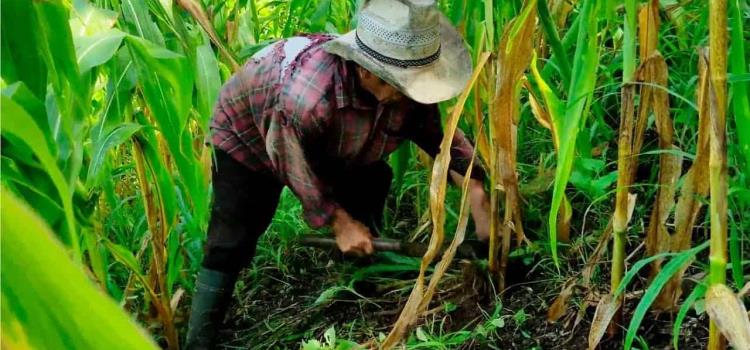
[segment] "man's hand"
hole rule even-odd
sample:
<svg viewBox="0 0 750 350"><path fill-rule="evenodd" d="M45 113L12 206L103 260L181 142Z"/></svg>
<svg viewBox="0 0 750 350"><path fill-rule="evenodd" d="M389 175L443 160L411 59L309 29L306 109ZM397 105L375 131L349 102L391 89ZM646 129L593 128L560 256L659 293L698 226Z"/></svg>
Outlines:
<svg viewBox="0 0 750 350"><path fill-rule="evenodd" d="M489 197L484 190L484 187L482 181L475 179L469 179L469 184L468 189L469 193L468 198L471 212L475 227L477 238L482 241L488 241L490 234L490 204ZM460 187L463 185L464 177L454 170L450 170L449 174L456 185Z"/></svg>
<svg viewBox="0 0 750 350"><path fill-rule="evenodd" d="M332 226L338 247L344 253L359 256L372 254L374 251L371 234L366 226L360 222L354 219L345 211L341 209L337 209L334 213L334 217Z"/></svg>
<svg viewBox="0 0 750 350"><path fill-rule="evenodd" d="M471 179L469 186L469 199L468 197L471 212L475 225L476 234L478 239L484 241L488 241L490 233L490 204L488 196L485 192L482 184L480 180Z"/></svg>

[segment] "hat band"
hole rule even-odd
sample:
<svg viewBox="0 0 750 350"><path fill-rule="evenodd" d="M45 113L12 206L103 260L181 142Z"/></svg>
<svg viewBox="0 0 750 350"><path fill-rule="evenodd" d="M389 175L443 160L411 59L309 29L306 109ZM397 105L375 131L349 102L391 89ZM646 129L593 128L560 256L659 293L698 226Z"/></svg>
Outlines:
<svg viewBox="0 0 750 350"><path fill-rule="evenodd" d="M376 51L363 43L358 34L355 31L355 40L357 45L371 57L383 63L403 68L420 67L428 65L434 62L440 57L441 50L439 45L437 51L433 54L424 58L418 59L412 59L404 60L386 56Z"/></svg>

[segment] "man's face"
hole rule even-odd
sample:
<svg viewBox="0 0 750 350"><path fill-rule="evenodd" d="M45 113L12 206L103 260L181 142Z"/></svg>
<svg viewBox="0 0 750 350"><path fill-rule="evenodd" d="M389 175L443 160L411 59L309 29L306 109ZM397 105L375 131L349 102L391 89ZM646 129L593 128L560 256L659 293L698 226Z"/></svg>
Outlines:
<svg viewBox="0 0 750 350"><path fill-rule="evenodd" d="M381 95L383 99L379 98L379 101L386 104L398 102L405 98L403 94L391 85L379 78L377 78L382 85L382 90Z"/></svg>
<svg viewBox="0 0 750 350"><path fill-rule="evenodd" d="M360 84L364 89L373 94L380 103L388 104L398 102L406 97L394 87L378 77L374 74L361 67L357 66L357 71L359 78Z"/></svg>

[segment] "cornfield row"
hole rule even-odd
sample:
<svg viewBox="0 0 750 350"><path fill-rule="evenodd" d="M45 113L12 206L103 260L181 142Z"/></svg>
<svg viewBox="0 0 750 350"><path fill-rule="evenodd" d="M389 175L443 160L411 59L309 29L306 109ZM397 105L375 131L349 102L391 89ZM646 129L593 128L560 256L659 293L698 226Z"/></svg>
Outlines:
<svg viewBox="0 0 750 350"><path fill-rule="evenodd" d="M747 41L750 8L745 1L608 0L444 1L438 5L465 37L476 65L473 78L458 99L442 104L445 134L441 149L447 149L457 127L467 131L476 145L478 159L488 171L492 216L488 268L502 291L511 248L541 249L567 279L547 315L552 323L563 316L576 292L597 303L588 342L592 350L606 334L624 333L624 348L630 349L649 310L676 313L675 347L682 318L701 299L712 320L708 348L722 349L726 338L737 349L750 349L750 325L742 297L750 277L747 272L750 193L750 113ZM177 311L186 307L181 298L192 289L209 218L211 150L205 143L212 108L220 88L245 59L275 40L304 32L345 32L355 27L360 0L225 1L199 0L80 0L72 1L2 1L2 331L9 348L150 348L156 343L126 315L134 315L163 345L175 350L181 345ZM450 155L443 152L433 160L429 203L432 249L425 254L413 292L381 348L397 347L428 306L467 231L468 206L462 197L456 228L446 224L445 189ZM645 266L649 282L631 315L623 313L628 287ZM408 167L417 150L406 146L391 157L397 184ZM704 268L707 276L683 296L684 276L689 267ZM454 238L432 274L425 273L448 235ZM607 212L588 213L595 203L613 203ZM609 287L596 282L602 278L612 279Z"/></svg>

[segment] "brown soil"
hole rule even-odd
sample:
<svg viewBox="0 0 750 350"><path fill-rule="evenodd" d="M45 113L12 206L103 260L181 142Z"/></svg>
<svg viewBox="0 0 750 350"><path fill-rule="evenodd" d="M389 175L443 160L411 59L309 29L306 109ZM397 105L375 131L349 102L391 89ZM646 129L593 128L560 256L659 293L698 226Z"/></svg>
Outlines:
<svg viewBox="0 0 750 350"><path fill-rule="evenodd" d="M367 264L344 261L334 254L304 249L293 254L285 264L290 268L285 274L273 267L259 268L254 276L246 273L235 293L235 297L222 338L222 345L228 349L298 349L303 340L320 339L328 327L335 326L337 337L363 343L388 333L407 297L415 277L415 272L383 272L354 284L354 292L341 291L327 302L316 305L316 301L323 291L337 285L346 285L354 273ZM444 279L441 290L434 300L430 314L419 322L427 333L445 335L462 330L472 332L471 337L460 344L451 345L446 341L446 349L586 349L588 332L594 311L592 306L578 325L573 326L580 299L572 298L567 315L555 324L547 323L546 314L549 306L559 291L559 285L554 281L535 272L523 279L523 272L517 273L512 285L499 295L503 307L498 308L490 285L481 269L463 261L463 270L455 267ZM672 349L672 322L670 318L648 315L639 332L651 349ZM707 319L706 315L697 316L690 313L683 324L680 349L694 349L705 348L707 337ZM622 349L622 339L610 339L602 342L600 349ZM630 316L637 300L626 304L625 313ZM494 312L494 319L501 318L491 327ZM633 348L641 348L636 340Z"/></svg>

